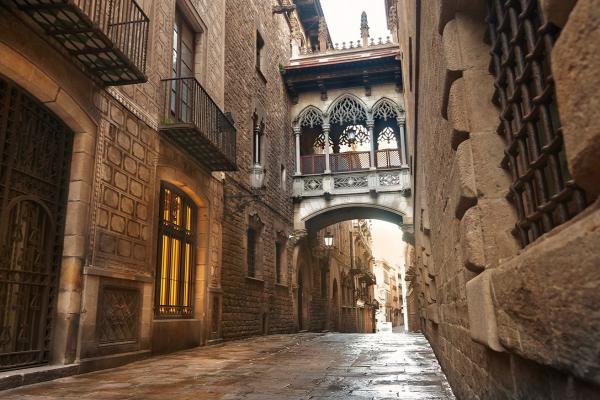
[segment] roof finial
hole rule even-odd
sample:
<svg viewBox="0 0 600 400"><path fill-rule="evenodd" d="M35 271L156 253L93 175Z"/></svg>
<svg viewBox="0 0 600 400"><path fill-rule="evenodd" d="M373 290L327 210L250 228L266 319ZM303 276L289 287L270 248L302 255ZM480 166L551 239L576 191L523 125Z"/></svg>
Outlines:
<svg viewBox="0 0 600 400"><path fill-rule="evenodd" d="M364 47L368 46L369 32L369 28L368 24L367 15L365 11L363 11L361 15L361 36L363 43Z"/></svg>
<svg viewBox="0 0 600 400"><path fill-rule="evenodd" d="M318 34L319 44L319 48L320 52L324 52L327 51L328 39L328 30L325 18L321 17L319 20L319 29Z"/></svg>

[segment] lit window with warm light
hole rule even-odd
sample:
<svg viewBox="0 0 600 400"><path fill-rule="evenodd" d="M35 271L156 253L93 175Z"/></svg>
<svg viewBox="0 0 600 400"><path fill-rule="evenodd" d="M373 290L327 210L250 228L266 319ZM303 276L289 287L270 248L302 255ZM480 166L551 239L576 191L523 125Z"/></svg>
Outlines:
<svg viewBox="0 0 600 400"><path fill-rule="evenodd" d="M158 317L189 318L193 317L193 307L192 303L193 297L194 263L195 221L196 207L190 198L173 186L163 183L161 187L160 206L160 223L159 232L156 300L156 313Z"/></svg>

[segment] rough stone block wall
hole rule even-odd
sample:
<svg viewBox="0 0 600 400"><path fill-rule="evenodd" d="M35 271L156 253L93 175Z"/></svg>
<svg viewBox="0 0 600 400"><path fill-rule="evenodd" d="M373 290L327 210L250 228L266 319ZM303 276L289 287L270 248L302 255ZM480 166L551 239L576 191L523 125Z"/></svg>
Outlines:
<svg viewBox="0 0 600 400"><path fill-rule="evenodd" d="M232 113L237 131L237 159L239 172L227 174L225 181L225 216L223 230L223 334L226 339L263 333L263 315L267 315L268 325L267 333L295 331L296 327L294 317L292 287L292 244L288 242L286 246L287 268L282 285L275 285L275 240L282 235L286 238L291 232L291 172L293 168L293 138L288 114L289 102L279 71L279 65L286 64L290 55L290 32L284 15L272 15L270 2L258 1L226 0L225 64L225 110ZM259 200L250 202L246 199L228 199L227 196L250 195L249 176L252 160L253 115L255 111L265 124L263 140L263 163L266 173L263 194ZM246 236L250 215L256 215L263 226L259 241L260 252L257 261L257 279L248 278L246 261ZM256 34L257 30L265 41L262 74L256 70L255 56ZM287 179L281 180L282 166Z"/></svg>
<svg viewBox="0 0 600 400"><path fill-rule="evenodd" d="M520 252L510 233L515 221L514 211L505 199L511 180L500 165L504 145L495 132L499 122L498 111L491 102L493 95L493 77L489 75L489 44L484 43L485 17L482 3L477 1L453 2L436 1L420 1L420 48L418 90L419 119L418 123L415 208L415 262L408 270L418 303L420 326L431 343L457 397L461 399L581 399L596 398L600 392L598 387L597 362L591 360L597 353L596 339L585 339L595 335L597 313L587 305L594 294L584 289L584 281L596 281L590 265L598 258L582 249L598 241L593 234L597 212L591 209ZM552 322L583 311L587 312L585 323L566 326ZM578 231L582 245L574 254L569 250L568 241ZM551 299L562 299L550 309L562 308L562 312L554 316L546 308ZM577 262L582 267L563 275ZM552 296L546 295L547 289L556 287ZM571 346L578 342L579 351Z"/></svg>

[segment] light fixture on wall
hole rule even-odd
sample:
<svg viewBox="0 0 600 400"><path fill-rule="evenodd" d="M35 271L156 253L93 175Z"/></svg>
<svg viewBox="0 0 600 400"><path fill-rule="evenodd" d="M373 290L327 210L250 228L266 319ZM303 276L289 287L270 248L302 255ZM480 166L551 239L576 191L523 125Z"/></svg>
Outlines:
<svg viewBox="0 0 600 400"><path fill-rule="evenodd" d="M329 250L330 249L333 247L333 235L329 232L327 232L324 236L324 244L325 248Z"/></svg>
<svg viewBox="0 0 600 400"><path fill-rule="evenodd" d="M263 166L257 163L252 167L250 177L250 185L253 192L257 192L263 188L265 175L264 168Z"/></svg>
<svg viewBox="0 0 600 400"><path fill-rule="evenodd" d="M227 200L248 198L248 200L239 204L232 213L233 214L237 213L244 209L248 204L254 201L260 201L263 194L265 171L263 166L257 163L255 163L251 169L249 179L251 193L246 194L224 195L225 207L227 207Z"/></svg>
<svg viewBox="0 0 600 400"><path fill-rule="evenodd" d="M352 126L351 126L347 128L347 136L348 142L349 144L353 144L356 142L357 136L357 132L356 127Z"/></svg>

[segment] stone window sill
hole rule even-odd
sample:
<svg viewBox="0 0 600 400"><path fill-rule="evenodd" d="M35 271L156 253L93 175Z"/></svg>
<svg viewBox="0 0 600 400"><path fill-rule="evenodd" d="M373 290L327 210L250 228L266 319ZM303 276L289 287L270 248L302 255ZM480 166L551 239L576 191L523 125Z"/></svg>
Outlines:
<svg viewBox="0 0 600 400"><path fill-rule="evenodd" d="M259 278L248 276L246 276L246 280L261 284L264 284L264 280Z"/></svg>
<svg viewBox="0 0 600 400"><path fill-rule="evenodd" d="M275 283L275 286L280 288L283 289L287 289L289 288L288 285L281 283Z"/></svg>

